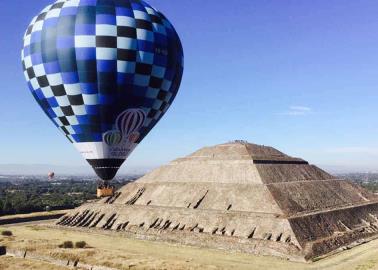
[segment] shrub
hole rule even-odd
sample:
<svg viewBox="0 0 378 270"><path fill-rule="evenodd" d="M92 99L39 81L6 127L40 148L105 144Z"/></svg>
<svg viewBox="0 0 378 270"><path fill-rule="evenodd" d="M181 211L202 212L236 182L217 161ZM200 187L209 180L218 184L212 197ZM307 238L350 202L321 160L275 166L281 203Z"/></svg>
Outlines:
<svg viewBox="0 0 378 270"><path fill-rule="evenodd" d="M76 242L75 245L76 248L85 248L87 245L88 244L84 241L78 241L80 242Z"/></svg>
<svg viewBox="0 0 378 270"><path fill-rule="evenodd" d="M65 241L63 244L59 245L59 248L73 248L74 246L72 241Z"/></svg>
<svg viewBox="0 0 378 270"><path fill-rule="evenodd" d="M9 231L5 230L7 231L2 231L1 234L3 236L11 236L14 234L10 231Z"/></svg>

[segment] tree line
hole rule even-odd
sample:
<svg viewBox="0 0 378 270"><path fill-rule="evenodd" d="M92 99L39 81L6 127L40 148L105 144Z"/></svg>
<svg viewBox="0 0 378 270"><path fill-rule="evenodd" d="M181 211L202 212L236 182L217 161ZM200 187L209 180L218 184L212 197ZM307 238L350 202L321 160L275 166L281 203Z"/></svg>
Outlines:
<svg viewBox="0 0 378 270"><path fill-rule="evenodd" d="M50 182L34 180L27 180L29 181L5 182L0 182L0 215L21 214L43 211L50 210L71 209L76 207L88 200L95 199L96 197L96 193L97 183L93 181L66 180ZM116 187L119 187L126 182L115 182Z"/></svg>

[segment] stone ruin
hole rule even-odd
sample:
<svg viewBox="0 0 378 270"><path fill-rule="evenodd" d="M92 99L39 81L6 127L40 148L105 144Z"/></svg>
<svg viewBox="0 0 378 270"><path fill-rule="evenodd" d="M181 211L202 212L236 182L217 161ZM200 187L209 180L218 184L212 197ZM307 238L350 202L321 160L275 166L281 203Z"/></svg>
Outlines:
<svg viewBox="0 0 378 270"><path fill-rule="evenodd" d="M59 220L58 226L80 227L114 231L144 239L170 241L183 244L238 251L261 255L274 255L293 260L309 260L378 236L378 196L349 181L335 177L302 159L291 157L271 147L263 146L238 141L210 147L206 147L186 157L178 159L155 170L134 182L127 184L110 197L82 205Z"/></svg>

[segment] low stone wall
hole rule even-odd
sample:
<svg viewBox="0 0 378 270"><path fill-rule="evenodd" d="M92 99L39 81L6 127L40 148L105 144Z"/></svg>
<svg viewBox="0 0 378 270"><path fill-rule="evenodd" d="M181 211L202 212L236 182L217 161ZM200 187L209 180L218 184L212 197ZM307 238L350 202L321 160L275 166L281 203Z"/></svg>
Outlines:
<svg viewBox="0 0 378 270"><path fill-rule="evenodd" d="M14 224L31 222L58 219L65 215L65 213L60 213L58 214L49 215L45 215L26 217L21 217L4 219L0 219L0 226L3 225L7 225Z"/></svg>
<svg viewBox="0 0 378 270"><path fill-rule="evenodd" d="M92 270L118 270L118 269L106 267L104 266L98 266L81 263L79 260L66 260L58 259L48 256L25 250L9 249L8 247L6 250L6 256L10 256L18 258L28 259L42 261L52 264L62 266L70 267L70 268L74 267L79 269Z"/></svg>

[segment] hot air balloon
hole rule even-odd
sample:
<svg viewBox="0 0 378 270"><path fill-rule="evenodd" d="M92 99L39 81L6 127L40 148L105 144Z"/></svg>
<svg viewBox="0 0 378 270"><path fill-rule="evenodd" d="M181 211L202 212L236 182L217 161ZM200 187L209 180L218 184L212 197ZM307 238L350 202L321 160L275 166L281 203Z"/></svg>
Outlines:
<svg viewBox="0 0 378 270"><path fill-rule="evenodd" d="M48 178L51 182L54 178L55 176L55 173L53 172L49 172L48 174Z"/></svg>
<svg viewBox="0 0 378 270"><path fill-rule="evenodd" d="M183 49L178 35L174 28L164 15L143 1L135 0L59 0L43 9L32 21L25 34L22 55L23 70L29 87L32 94L45 113L90 164L98 176L105 184L114 178L118 170L135 148L159 121L167 111L177 95L183 73Z"/></svg>

